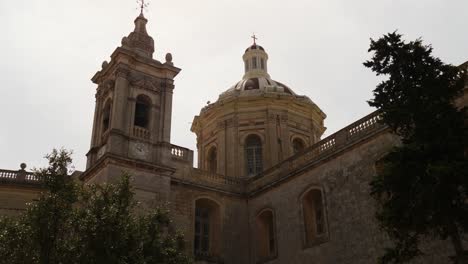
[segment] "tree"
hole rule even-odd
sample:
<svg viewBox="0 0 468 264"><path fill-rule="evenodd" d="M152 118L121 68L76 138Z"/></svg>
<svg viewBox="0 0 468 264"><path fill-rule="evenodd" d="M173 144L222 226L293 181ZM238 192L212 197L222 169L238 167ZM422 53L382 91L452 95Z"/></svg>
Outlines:
<svg viewBox="0 0 468 264"><path fill-rule="evenodd" d="M145 263L183 264L192 262L184 253L184 241L182 235L174 231L167 210L160 208L148 211L143 211L135 200L128 174L124 175L118 184L89 185L84 187L68 175L68 169L71 163L70 152L63 150L54 150L47 157L50 165L46 168L36 171L35 175L39 178L43 185L44 191L36 201L32 202L25 213L16 218L4 217L0 219L0 263L52 263L96 263L141 264Z"/></svg>
<svg viewBox="0 0 468 264"><path fill-rule="evenodd" d="M421 39L409 42L403 41L400 34L392 32L375 41L371 39L369 51L373 53L372 58L363 64L378 75L386 78L373 90L374 98L369 101L370 105L378 108L381 112L382 121L390 128L392 132L400 137L402 144L396 147L381 160L377 174L371 182L371 194L378 204L376 216L381 226L395 242L380 259L380 263L402 263L407 262L422 253L419 247L421 238L446 239L450 238L456 254L455 263L462 263L465 254L460 237L468 230L468 209L467 205L468 185L468 165L466 153L468 149L468 134L466 110L457 108L454 104L455 99L461 95L466 79L466 72L454 66L446 64L432 55L432 47L423 44Z"/></svg>

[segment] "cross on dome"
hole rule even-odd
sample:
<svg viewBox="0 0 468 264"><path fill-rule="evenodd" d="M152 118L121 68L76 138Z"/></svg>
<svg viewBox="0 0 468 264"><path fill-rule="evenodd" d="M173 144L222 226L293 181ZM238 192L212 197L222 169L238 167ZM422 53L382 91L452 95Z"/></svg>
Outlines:
<svg viewBox="0 0 468 264"><path fill-rule="evenodd" d="M253 39L254 43L255 46L256 44L256 40L258 39L255 34L255 33L250 37Z"/></svg>
<svg viewBox="0 0 468 264"><path fill-rule="evenodd" d="M143 14L144 9L148 7L149 3L147 2L144 1L146 0L137 0L138 6L139 4L140 11L140 15L144 15Z"/></svg>

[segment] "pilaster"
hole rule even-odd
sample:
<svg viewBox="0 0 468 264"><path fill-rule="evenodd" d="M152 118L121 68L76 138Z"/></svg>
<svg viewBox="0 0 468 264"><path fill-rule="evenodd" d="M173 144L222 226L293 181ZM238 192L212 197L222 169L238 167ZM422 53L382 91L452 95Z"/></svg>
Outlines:
<svg viewBox="0 0 468 264"><path fill-rule="evenodd" d="M216 131L217 137L217 141L218 145L217 150L218 161L217 168L217 173L224 175L227 175L227 165L226 163L228 162L227 157L227 152L229 148L227 145L227 120L222 120L217 123Z"/></svg>
<svg viewBox="0 0 468 264"><path fill-rule="evenodd" d="M129 81L126 79L130 71L127 67L122 66L116 70L116 76L114 92L114 98L112 107L112 111L113 115L111 115L111 126L110 126L112 130L116 129L124 133L127 131L126 128L127 121L126 119L128 108L127 109L129 86L128 88Z"/></svg>
<svg viewBox="0 0 468 264"><path fill-rule="evenodd" d="M174 86L172 84L168 84L167 81L162 84L162 118L161 133L163 134L161 135L162 141L166 142L170 142L171 130L172 108L172 104L173 90Z"/></svg>

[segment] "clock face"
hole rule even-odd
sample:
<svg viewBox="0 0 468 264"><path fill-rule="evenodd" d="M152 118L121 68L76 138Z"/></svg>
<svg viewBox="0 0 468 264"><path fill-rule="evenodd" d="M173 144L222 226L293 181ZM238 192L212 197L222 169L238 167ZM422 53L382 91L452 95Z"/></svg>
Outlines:
<svg viewBox="0 0 468 264"><path fill-rule="evenodd" d="M146 160L149 156L149 148L147 144L139 142L132 142L130 148L130 156L133 158Z"/></svg>

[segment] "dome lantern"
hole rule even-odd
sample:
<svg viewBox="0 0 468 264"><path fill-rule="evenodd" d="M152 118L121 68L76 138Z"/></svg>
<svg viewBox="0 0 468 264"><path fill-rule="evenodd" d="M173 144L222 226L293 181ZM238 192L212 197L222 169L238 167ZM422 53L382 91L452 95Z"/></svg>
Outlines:
<svg viewBox="0 0 468 264"><path fill-rule="evenodd" d="M243 56L244 65L245 69L245 73L243 79L246 79L262 77L270 78L267 69L268 54L267 54L262 46L256 44L256 40L257 38L254 34L252 37L254 41L253 45L247 48Z"/></svg>

